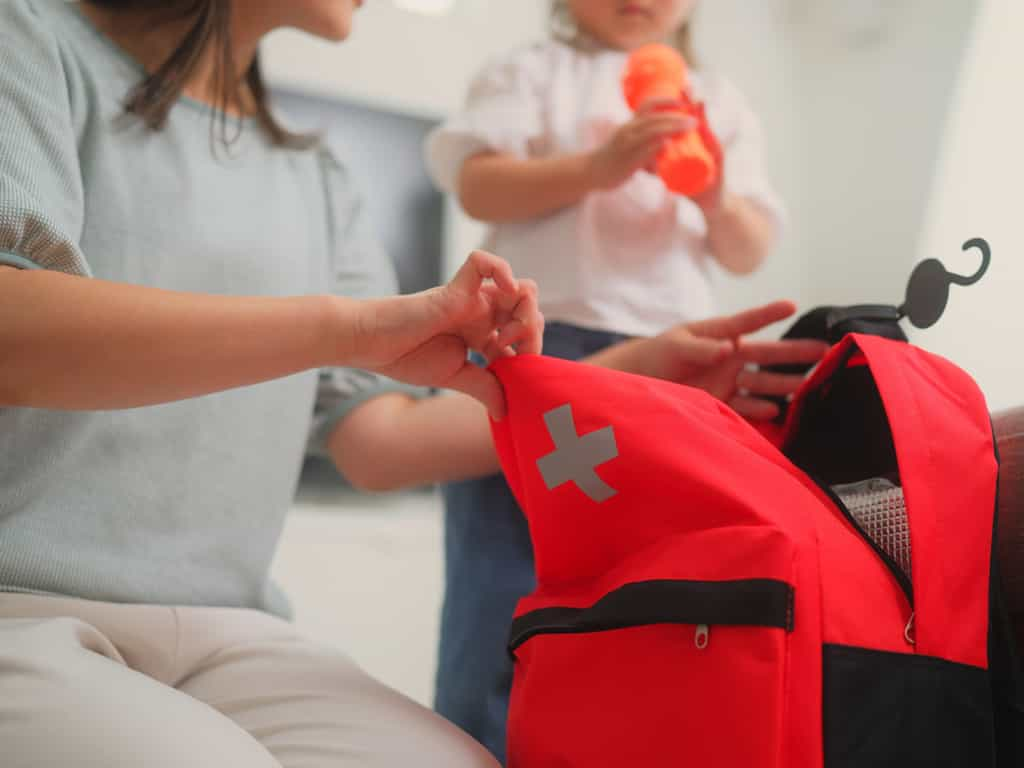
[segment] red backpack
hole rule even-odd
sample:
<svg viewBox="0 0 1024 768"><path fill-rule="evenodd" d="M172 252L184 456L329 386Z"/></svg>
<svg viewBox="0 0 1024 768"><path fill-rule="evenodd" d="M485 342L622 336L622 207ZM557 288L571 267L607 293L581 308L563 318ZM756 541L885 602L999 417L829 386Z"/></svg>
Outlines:
<svg viewBox="0 0 1024 768"><path fill-rule="evenodd" d="M1021 766L1024 760L1017 670L992 563L998 467L987 407L974 381L951 363L895 338L853 332L843 336L797 394L783 427L769 438L706 393L670 383L543 357L517 357L494 364L507 395L508 416L493 429L506 476L530 522L538 589L519 603L510 638L515 671L508 727L509 768L568 766L669 766L825 768L892 766ZM863 322L865 312L833 311L830 330Z"/></svg>

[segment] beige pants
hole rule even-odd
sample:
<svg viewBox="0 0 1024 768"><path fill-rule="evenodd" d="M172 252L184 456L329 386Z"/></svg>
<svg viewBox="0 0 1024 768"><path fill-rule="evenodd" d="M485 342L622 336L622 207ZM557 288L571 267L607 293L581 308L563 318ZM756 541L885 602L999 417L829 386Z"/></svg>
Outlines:
<svg viewBox="0 0 1024 768"><path fill-rule="evenodd" d="M493 768L497 765L486 751L446 721L368 677L342 654L303 639L290 624L259 612L231 609L121 605L0 593L0 763L6 768L48 767L103 768L142 766L149 768L325 768L329 766Z"/></svg>

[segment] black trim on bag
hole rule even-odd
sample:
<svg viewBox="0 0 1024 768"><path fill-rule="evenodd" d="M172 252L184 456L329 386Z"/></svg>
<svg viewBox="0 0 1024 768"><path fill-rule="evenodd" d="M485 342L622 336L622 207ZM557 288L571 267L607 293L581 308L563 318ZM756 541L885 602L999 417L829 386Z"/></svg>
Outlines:
<svg viewBox="0 0 1024 768"><path fill-rule="evenodd" d="M657 580L629 583L607 594L592 605L584 608L552 607L535 610L514 619L510 633L509 648L510 654L532 637L541 634L567 634L599 632L655 624L697 624L769 627L793 631L793 588L785 582L769 579L749 579L726 581Z"/></svg>
<svg viewBox="0 0 1024 768"><path fill-rule="evenodd" d="M855 647L822 644L824 768L993 768L996 753L992 728L992 701L987 670L925 655L895 653Z"/></svg>

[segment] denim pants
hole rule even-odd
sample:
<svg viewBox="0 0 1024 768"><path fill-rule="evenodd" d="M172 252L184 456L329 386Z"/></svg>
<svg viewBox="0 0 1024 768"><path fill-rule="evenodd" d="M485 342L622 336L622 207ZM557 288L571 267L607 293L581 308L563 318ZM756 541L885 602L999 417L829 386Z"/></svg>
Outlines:
<svg viewBox="0 0 1024 768"><path fill-rule="evenodd" d="M494 476L447 485L444 489L445 508L445 564L446 586L441 620L439 658L435 704L437 712L462 728L504 762L505 758L505 730L513 670L507 650L507 637L516 603L535 588L532 550L527 523L502 475ZM621 335L552 322L544 333L544 354L574 361L625 339Z"/></svg>

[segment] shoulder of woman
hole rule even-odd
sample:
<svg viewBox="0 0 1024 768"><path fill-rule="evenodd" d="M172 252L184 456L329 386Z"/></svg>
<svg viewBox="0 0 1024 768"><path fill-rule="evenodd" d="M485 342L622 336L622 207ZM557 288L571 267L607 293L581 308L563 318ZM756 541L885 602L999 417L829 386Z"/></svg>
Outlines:
<svg viewBox="0 0 1024 768"><path fill-rule="evenodd" d="M56 38L52 16L57 9L53 8L51 3L34 0L1 0L0 5L0 51L14 55L38 55L41 41L54 42Z"/></svg>

